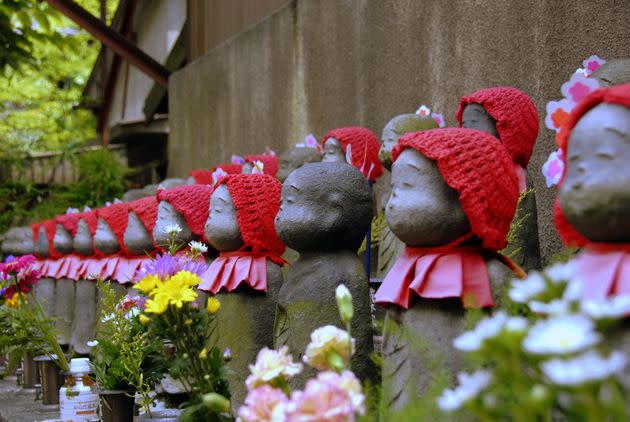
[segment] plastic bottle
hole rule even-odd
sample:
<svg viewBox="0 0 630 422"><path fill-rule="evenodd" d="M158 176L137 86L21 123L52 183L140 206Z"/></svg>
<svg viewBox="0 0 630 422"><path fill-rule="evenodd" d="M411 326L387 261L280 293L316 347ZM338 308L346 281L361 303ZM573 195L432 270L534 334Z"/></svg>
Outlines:
<svg viewBox="0 0 630 422"><path fill-rule="evenodd" d="M96 386L94 381L89 377L90 367L88 358L75 358L70 361L70 368L69 375L66 382L59 392L60 412L60 420L63 422L85 422L93 420L98 417L99 397L96 391Z"/></svg>

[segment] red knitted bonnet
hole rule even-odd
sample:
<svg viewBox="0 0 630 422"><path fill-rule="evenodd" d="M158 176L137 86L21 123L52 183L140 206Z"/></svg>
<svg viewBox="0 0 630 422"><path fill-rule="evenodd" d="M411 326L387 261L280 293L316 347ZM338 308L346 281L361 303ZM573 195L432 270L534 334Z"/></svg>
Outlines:
<svg viewBox="0 0 630 422"><path fill-rule="evenodd" d="M602 103L621 105L630 108L630 83L599 89L586 96L571 112L567 120L561 129L557 137L558 146L563 150L562 158L565 164L563 174L558 187L560 187L564 179L566 172L566 167L567 147L571 132L583 115L596 106ZM566 218L559 205L556 197L554 212L554 218L556 227L561 239L566 246L581 247L590 242L572 227Z"/></svg>
<svg viewBox="0 0 630 422"><path fill-rule="evenodd" d="M90 233L93 237L95 233L97 228L98 216L97 210L90 210L92 211L83 212L80 218L81 219L82 219L87 223Z"/></svg>
<svg viewBox="0 0 630 422"><path fill-rule="evenodd" d="M506 238L519 201L518 180L510 157L506 150L497 139L487 133L471 129L434 129L405 134L393 150L392 155L394 162L405 148L412 148L428 158L437 161L438 168L446 183L458 192L460 201L471 226L473 233L481 239L485 248L493 250L502 249L506 244Z"/></svg>
<svg viewBox="0 0 630 422"><path fill-rule="evenodd" d="M276 177L279 167L279 159L277 156L270 154L261 154L259 155L247 155L245 158L245 162L253 163L256 161L261 161L263 164L263 173L271 176Z"/></svg>
<svg viewBox="0 0 630 422"><path fill-rule="evenodd" d="M59 252L57 252L53 245L54 238L56 230L57 223L56 219L50 219L39 223L31 224L33 232L34 245L37 245L39 234L40 229L43 227L46 234L49 248L49 257L54 259L58 258L62 256Z"/></svg>
<svg viewBox="0 0 630 422"><path fill-rule="evenodd" d="M269 175L238 174L225 176L219 180L215 188L223 184L227 185L228 190L235 205L238 223L244 244L241 250L251 252L255 255L262 255L281 256L286 247L279 238L276 232L274 222L280 206L281 182Z"/></svg>
<svg viewBox="0 0 630 422"><path fill-rule="evenodd" d="M496 122L496 127L501 141L507 149L514 163L526 168L530 159L539 128L539 116L536 108L530 97L519 89L512 87L494 87L479 90L471 94L461 97L457 115L459 126L462 127L462 116L464 108L470 104L481 104L487 112Z"/></svg>
<svg viewBox="0 0 630 422"><path fill-rule="evenodd" d="M383 172L382 165L378 158L380 147L378 139L373 132L366 128L360 127L347 127L330 130L324 137L322 144L323 147L329 138L336 138L340 143L345 154L348 145L351 145L352 164L362 172L367 177L370 167L374 165L370 175L370 180L376 180Z"/></svg>
<svg viewBox="0 0 630 422"><path fill-rule="evenodd" d="M142 223L148 231L151 236L157 220L158 202L155 196L150 196L129 202L128 204L131 209L139 218Z"/></svg>
<svg viewBox="0 0 630 422"><path fill-rule="evenodd" d="M224 163L226 164L220 164L210 169L204 169L192 170L189 174L189 176L193 177L197 184L201 184L212 185L213 181L212 179L212 175L216 170L220 168L228 174L240 174L242 170L242 164Z"/></svg>
<svg viewBox="0 0 630 422"><path fill-rule="evenodd" d="M210 186L198 184L194 185L181 186L167 190L158 190L157 195L158 202L164 200L170 203L177 211L183 215L191 231L198 236L204 236L204 228L209 212L209 202L212 189Z"/></svg>
<svg viewBox="0 0 630 422"><path fill-rule="evenodd" d="M126 248L124 242L124 234L126 230L128 222L130 208L128 203L117 203L97 210L98 217L103 219L109 226L112 231L115 235L122 253L126 255L131 255L129 251Z"/></svg>
<svg viewBox="0 0 630 422"><path fill-rule="evenodd" d="M63 226L71 235L74 238L76 235L78 227L78 224L82 216L82 213L71 213L57 216L56 218L57 222Z"/></svg>

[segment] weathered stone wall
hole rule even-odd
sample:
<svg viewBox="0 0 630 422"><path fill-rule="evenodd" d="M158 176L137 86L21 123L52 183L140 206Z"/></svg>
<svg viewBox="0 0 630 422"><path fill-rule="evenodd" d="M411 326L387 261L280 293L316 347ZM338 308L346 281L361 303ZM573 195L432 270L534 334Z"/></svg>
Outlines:
<svg viewBox="0 0 630 422"><path fill-rule="evenodd" d="M630 56L630 2L626 0L443 0L293 0L276 13L249 30L231 38L172 76L170 84L170 106L169 176L185 176L190 169L206 167L229 159L232 153L242 154L258 152L269 146L280 152L312 132L319 138L329 129L340 126L364 125L379 133L389 118L397 114L414 111L423 100L445 116L448 125L456 125L455 114L459 96L476 89L496 85L513 85L530 94L538 107L541 117L541 132L530 166L536 188L543 257L547 258L560 248L551 217L555 191L546 188L540 169L547 156L555 147L553 133L544 127L545 103L560 98L560 86L587 56L595 53L607 59Z"/></svg>

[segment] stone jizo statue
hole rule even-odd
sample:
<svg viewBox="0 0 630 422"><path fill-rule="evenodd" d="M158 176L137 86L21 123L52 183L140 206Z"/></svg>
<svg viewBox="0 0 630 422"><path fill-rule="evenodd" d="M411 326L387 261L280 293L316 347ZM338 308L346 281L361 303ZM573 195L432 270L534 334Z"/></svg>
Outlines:
<svg viewBox="0 0 630 422"><path fill-rule="evenodd" d="M347 286L353 297L355 315L352 322L352 334L356 341L356 353L352 361L352 368L360 378L365 379L373 374L373 367L369 356L373 349L373 338L368 287L363 265L356 255L372 219L372 194L368 184L361 172L344 162L307 163L292 172L283 183L280 210L276 218L275 226L281 240L288 246L300 253L300 258L286 271L284 283L279 291L275 333L275 347L287 345L294 357L301 359L313 330L325 325L334 325L344 328L335 303L335 290L341 282ZM295 384L302 383L313 371L306 370Z"/></svg>
<svg viewBox="0 0 630 422"><path fill-rule="evenodd" d="M303 146L297 146L288 149L281 154L279 158L279 169L277 175L278 180L284 182L290 173L296 169L307 163L318 162L322 161L322 154L314 148Z"/></svg>
<svg viewBox="0 0 630 422"><path fill-rule="evenodd" d="M493 87L479 90L461 98L457 116L460 127L479 130L487 133L500 140L510 154L519 180L519 191L523 193L533 185L526 171L538 133L539 125L539 117L535 105L528 95L515 87ZM520 202L515 220L521 226L514 232L512 240L504 253L511 257L520 265L527 269L540 269L540 251L538 235L536 202L534 193L529 193Z"/></svg>
<svg viewBox="0 0 630 422"><path fill-rule="evenodd" d="M285 248L275 231L274 221L280 205L281 183L270 175L240 175L227 175L214 190L210 199L210 211L205 226L205 235L211 246L220 253L203 275L199 289L215 295L222 304L220 312L216 316L216 327L214 338L220 348L236 351L229 365L233 372L229 378L233 407L237 409L246 397L245 381L249 373L249 366L256 358L258 351L264 347L273 348L273 330L278 293L283 281L281 256Z"/></svg>
<svg viewBox="0 0 630 422"><path fill-rule="evenodd" d="M431 386L433 365L441 359L445 369L454 375L461 366L460 356L453 349L452 340L463 331L465 307L491 307L495 304L508 277L508 270L500 261L509 262L496 252L505 246L506 238L518 199L518 183L511 160L506 150L494 137L475 130L461 129L435 129L405 134L393 149L392 192L384 213L390 230L406 245L404 252L391 269L375 296L375 303L386 307L383 352L383 393L387 409L399 410Z"/></svg>

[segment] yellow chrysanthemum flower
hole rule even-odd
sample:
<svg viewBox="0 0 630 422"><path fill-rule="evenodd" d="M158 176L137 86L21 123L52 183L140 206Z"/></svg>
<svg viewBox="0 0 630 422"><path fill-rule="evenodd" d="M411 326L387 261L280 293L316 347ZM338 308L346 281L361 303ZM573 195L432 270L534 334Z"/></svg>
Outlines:
<svg viewBox="0 0 630 422"><path fill-rule="evenodd" d="M190 287L176 283L167 282L167 283L160 287L156 296L165 297L170 305L174 305L178 308L182 307L184 302L190 302L194 301L198 297L197 293L193 291Z"/></svg>
<svg viewBox="0 0 630 422"><path fill-rule="evenodd" d="M188 271L180 271L170 278L169 283L174 283L183 286L188 287L192 287L197 285L201 283L201 279L197 275L192 273Z"/></svg>
<svg viewBox="0 0 630 422"><path fill-rule="evenodd" d="M152 299L148 299L145 304L145 313L161 314L165 312L168 308L169 304L169 298L164 295L157 295Z"/></svg>
<svg viewBox="0 0 630 422"><path fill-rule="evenodd" d="M207 312L211 314L215 314L219 309L221 305L220 301L215 297L210 297L207 301L206 308Z"/></svg>
<svg viewBox="0 0 630 422"><path fill-rule="evenodd" d="M139 317L139 322L143 325L145 325L149 323L151 319L146 315L144 314L140 314Z"/></svg>
<svg viewBox="0 0 630 422"><path fill-rule="evenodd" d="M133 288L139 290L144 294L153 295L156 289L158 289L163 283L158 277L157 275L147 275L134 285Z"/></svg>

